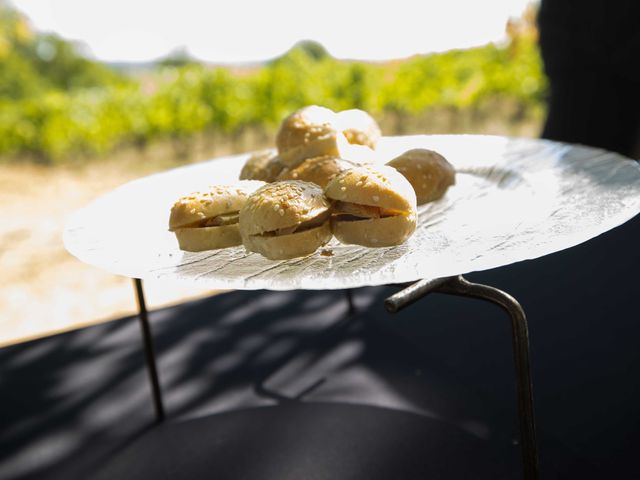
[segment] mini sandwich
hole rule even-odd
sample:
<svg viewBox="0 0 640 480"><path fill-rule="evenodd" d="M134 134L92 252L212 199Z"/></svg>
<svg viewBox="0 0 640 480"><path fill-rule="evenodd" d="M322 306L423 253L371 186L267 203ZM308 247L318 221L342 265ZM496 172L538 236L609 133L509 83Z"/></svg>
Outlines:
<svg viewBox="0 0 640 480"><path fill-rule="evenodd" d="M255 152L247 159L239 175L240 180L258 180L266 182L273 182L279 174L284 168L275 150L270 149Z"/></svg>
<svg viewBox="0 0 640 480"><path fill-rule="evenodd" d="M305 159L325 155L338 155L337 138L340 133L335 129L335 112L327 108L315 105L311 105L298 110L284 119L276 135L276 145L285 167L292 168Z"/></svg>
<svg viewBox="0 0 640 480"><path fill-rule="evenodd" d="M333 203L332 232L342 243L363 245L369 247L384 247L402 244L416 229L416 198L412 186L401 174L391 167L380 166L376 168L361 166L340 173L331 180L325 190L325 194Z"/></svg>
<svg viewBox="0 0 640 480"><path fill-rule="evenodd" d="M381 131L376 121L365 111L358 109L351 109L343 111L337 113L336 118L336 123L337 127L345 136L350 144L363 145L374 150L381 136Z"/></svg>
<svg viewBox="0 0 640 480"><path fill-rule="evenodd" d="M396 169L411 183L415 191L418 205L437 200L443 197L449 187L455 184L455 169L444 157L437 152L425 149L411 149L390 161L386 164Z"/></svg>
<svg viewBox="0 0 640 480"><path fill-rule="evenodd" d="M196 192L181 198L172 206L169 223L169 230L175 233L180 249L193 252L230 247L242 244L239 229L239 212L249 195L265 183L260 181L241 181L234 185L214 186L208 191Z"/></svg>
<svg viewBox="0 0 640 480"><path fill-rule="evenodd" d="M299 180L314 183L324 189L328 183L334 176L347 169L357 166L356 163L333 156L328 155L326 156L318 157L307 159L292 169L286 169L282 171L278 177L278 180Z"/></svg>
<svg viewBox="0 0 640 480"><path fill-rule="evenodd" d="M239 215L239 227L243 243L248 251L256 252L272 260L281 260L309 255L328 242L332 237L330 225L330 204L324 196L321 187L311 183L291 180L268 184L259 189L248 198Z"/></svg>
<svg viewBox="0 0 640 480"><path fill-rule="evenodd" d="M361 163L369 163L374 161L374 153L372 149L365 145L350 144L347 138L337 123L337 116L333 111L324 107L314 105L303 108L288 116L282 123L276 137L276 143L281 164L286 168L293 169L306 159L329 155Z"/></svg>

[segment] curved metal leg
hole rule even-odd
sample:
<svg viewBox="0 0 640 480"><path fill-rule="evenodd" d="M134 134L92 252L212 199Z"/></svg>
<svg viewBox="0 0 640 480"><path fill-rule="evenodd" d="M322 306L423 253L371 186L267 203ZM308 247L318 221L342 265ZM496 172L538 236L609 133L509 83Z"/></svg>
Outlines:
<svg viewBox="0 0 640 480"><path fill-rule="evenodd" d="M165 413L161 389L157 371L154 346L148 316L142 283L141 279L134 279L134 284L139 313L138 317L141 329L147 369L151 386L151 390L156 416L156 421L159 423L165 419Z"/></svg>
<svg viewBox="0 0 640 480"><path fill-rule="evenodd" d="M385 302L386 309L391 312L396 312L432 292L476 298L491 302L501 307L511 317L513 351L516 374L517 397L524 476L524 480L537 480L539 476L539 466L534 414L529 354L528 326L525 314L519 303L510 295L493 287L469 282L461 276L457 276L417 282L388 298Z"/></svg>

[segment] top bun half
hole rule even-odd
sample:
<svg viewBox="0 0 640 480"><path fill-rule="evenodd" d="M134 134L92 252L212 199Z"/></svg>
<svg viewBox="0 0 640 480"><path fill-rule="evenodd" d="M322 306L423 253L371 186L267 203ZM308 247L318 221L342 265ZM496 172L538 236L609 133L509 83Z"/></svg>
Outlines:
<svg viewBox="0 0 640 480"><path fill-rule="evenodd" d="M325 192L327 197L333 200L377 207L404 212L411 212L416 210L416 196L413 188L404 176L393 168L385 166L360 166L342 172L334 177L326 187Z"/></svg>
<svg viewBox="0 0 640 480"><path fill-rule="evenodd" d="M303 222L310 220L329 210L330 204L323 194L322 188L312 183L294 180L287 181L280 181L265 185L253 193L247 200L240 212L240 230L243 235L257 235L299 225Z"/></svg>
<svg viewBox="0 0 640 480"><path fill-rule="evenodd" d="M191 193L179 199L172 207L169 222L170 231L195 224L203 220L230 213L239 211L242 207L251 193L265 184L261 181L244 180L231 185L212 186L210 190Z"/></svg>

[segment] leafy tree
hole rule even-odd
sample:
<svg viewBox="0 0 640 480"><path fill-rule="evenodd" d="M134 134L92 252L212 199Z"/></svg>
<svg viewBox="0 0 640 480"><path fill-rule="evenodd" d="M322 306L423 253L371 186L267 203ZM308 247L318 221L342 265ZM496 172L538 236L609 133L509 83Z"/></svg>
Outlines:
<svg viewBox="0 0 640 480"><path fill-rule="evenodd" d="M413 57L406 60L377 64L336 60L317 42L303 40L279 58L251 69L210 68L192 60L184 49L176 51L160 62L159 68L131 77L125 77L83 56L81 48L54 35L33 32L24 17L0 0L0 156L28 154L46 162L58 162L77 155L89 156L106 153L126 144L143 144L161 138L170 139L181 145L188 143L196 132L213 131L235 135L249 126L272 129L288 114L304 105L319 104L337 110L360 108L378 116L388 114L397 119L399 129L404 119L438 108L476 111L488 102L503 101L516 105L519 113L541 109L546 88L532 23L510 23L510 43Z"/></svg>

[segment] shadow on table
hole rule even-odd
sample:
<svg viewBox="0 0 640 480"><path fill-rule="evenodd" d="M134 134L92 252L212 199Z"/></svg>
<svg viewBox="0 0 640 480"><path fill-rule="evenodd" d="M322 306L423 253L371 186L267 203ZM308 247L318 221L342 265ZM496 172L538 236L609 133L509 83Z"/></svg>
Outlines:
<svg viewBox="0 0 640 480"><path fill-rule="evenodd" d="M429 297L394 317L383 312L382 301L394 288L357 289L358 321L335 342L310 341L310 345L279 369L282 357L310 336L344 316L348 308L342 292L234 292L151 313L151 320L159 354L159 368L171 424L186 424L201 419L215 423L218 412L272 406L278 402L254 392L255 380L267 376L266 387L285 396L293 396L321 377L328 379L304 397L310 403L364 404L398 410L453 427L494 450L518 478L519 448L511 443L517 432L508 321L497 308L477 302L440 296ZM566 252L496 270L469 275L470 279L504 288L520 300L529 316L543 478L634 478L635 453L640 442L640 395L638 341L640 330L637 313L635 271L640 255L636 246L640 233L640 222L636 219L616 230ZM0 350L0 479L49 478L84 478L148 437L153 416L137 321L132 317ZM288 407L300 409L298 401Z"/></svg>
<svg viewBox="0 0 640 480"><path fill-rule="evenodd" d="M144 429L153 421L147 378L143 362L138 324L134 318L126 318L105 324L0 350L0 390L2 397L0 416L0 478L19 478L27 474L51 473L53 464L84 463L87 456L97 462L110 448ZM155 312L151 316L160 359L160 373L170 415L179 415L204 404L219 391L232 391L244 382L244 396L248 391L246 378L259 375L273 363L281 352L295 343L299 337L345 311L346 303L337 300L338 293L300 296L293 293L244 295L238 292ZM242 372L237 379L232 372ZM77 454L83 452L80 463Z"/></svg>
<svg viewBox="0 0 640 480"><path fill-rule="evenodd" d="M469 402L470 395L463 385L458 385L438 360L404 353L403 347L367 320L369 309L381 307L381 296L391 289L374 288L357 291L355 302L361 313L339 336L326 338L321 332L347 315L347 304L343 292L235 292L152 313L151 318L159 356L159 368L168 412L173 425L203 420L217 425L216 413L282 403L274 412L275 418L291 419L290 412L300 412L300 402L276 402L270 395L256 395L256 379L265 378L265 388L292 396L317 379L327 376L328 380L304 399L345 405L338 412L349 410L348 404L368 404L387 408L379 411L364 410L369 422L356 422L344 435L352 441L363 435L359 444L367 444L368 429L357 430L357 425L374 424L381 415L381 425L390 425L388 407L413 413L414 436L435 439L429 430L449 430L447 437L457 441L442 447L453 456L456 446L479 445L498 456L503 452L509 458L495 467L511 471L518 468L518 450L503 438L493 437L483 425L489 423L486 402ZM83 478L101 469L114 454L140 442L159 431L149 428L153 420L147 378L144 368L137 322L133 317L0 350L1 385L4 406L0 415L0 478ZM414 456L432 467L443 464L426 460L422 445L415 445ZM278 431L265 438L265 444L290 441L279 437ZM284 364L280 360L301 345L305 347ZM354 468L347 457L343 458L345 468ZM495 478L495 469L480 478ZM409 421L400 415L400 425Z"/></svg>

